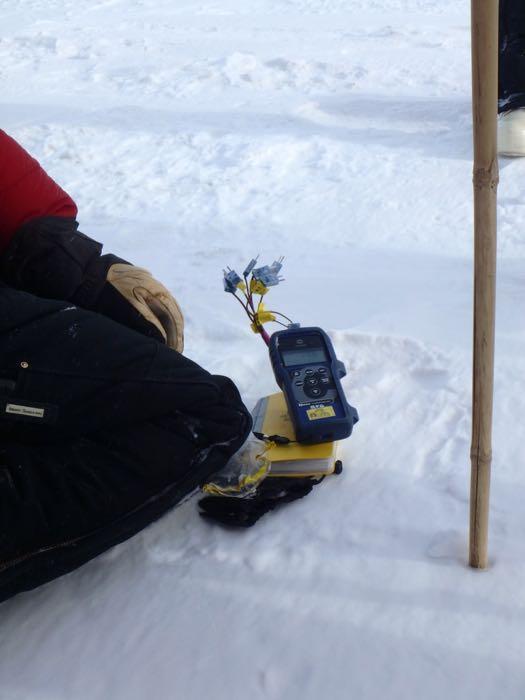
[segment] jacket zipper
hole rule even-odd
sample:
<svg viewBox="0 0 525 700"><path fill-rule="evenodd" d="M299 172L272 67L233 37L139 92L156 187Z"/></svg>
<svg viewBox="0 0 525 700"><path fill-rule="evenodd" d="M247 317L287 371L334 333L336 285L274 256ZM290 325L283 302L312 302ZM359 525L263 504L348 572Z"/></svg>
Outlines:
<svg viewBox="0 0 525 700"><path fill-rule="evenodd" d="M91 532L73 539L62 542L52 545L46 546L15 558L7 561L0 562L0 573L18 564L39 554L71 545L84 539L97 532L97 529Z"/></svg>

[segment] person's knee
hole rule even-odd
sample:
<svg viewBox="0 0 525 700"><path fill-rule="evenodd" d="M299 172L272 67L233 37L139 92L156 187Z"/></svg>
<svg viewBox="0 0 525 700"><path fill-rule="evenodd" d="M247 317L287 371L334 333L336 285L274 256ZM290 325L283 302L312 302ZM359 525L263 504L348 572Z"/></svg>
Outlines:
<svg viewBox="0 0 525 700"><path fill-rule="evenodd" d="M199 407L196 416L209 444L220 445L225 453L232 454L240 448L248 436L252 426L252 420L251 415L244 403L236 386L232 380L222 375L211 375L211 379L219 390L219 399L215 402Z"/></svg>

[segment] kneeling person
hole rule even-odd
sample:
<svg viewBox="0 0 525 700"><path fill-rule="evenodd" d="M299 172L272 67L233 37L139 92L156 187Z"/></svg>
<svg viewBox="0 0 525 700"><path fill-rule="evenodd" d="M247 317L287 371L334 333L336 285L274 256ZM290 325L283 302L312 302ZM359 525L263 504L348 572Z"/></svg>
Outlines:
<svg viewBox="0 0 525 700"><path fill-rule="evenodd" d="M173 295L147 272L111 255L102 255L102 246L77 230L75 203L14 140L0 130L0 601L65 573L130 536L161 515L221 467L242 444L251 428L251 418L234 384L227 378L210 374L183 355L183 317Z"/></svg>

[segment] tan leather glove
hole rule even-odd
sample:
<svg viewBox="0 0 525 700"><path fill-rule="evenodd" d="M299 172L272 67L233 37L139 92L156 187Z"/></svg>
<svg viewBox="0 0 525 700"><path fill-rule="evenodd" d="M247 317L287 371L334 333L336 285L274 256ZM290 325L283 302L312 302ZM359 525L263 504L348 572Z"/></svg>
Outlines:
<svg viewBox="0 0 525 700"><path fill-rule="evenodd" d="M127 264L112 264L108 271L107 280L147 321L155 326L165 339L167 344L179 352L183 352L184 342L184 321L182 313L175 299L165 287L153 277L149 271L143 268Z"/></svg>

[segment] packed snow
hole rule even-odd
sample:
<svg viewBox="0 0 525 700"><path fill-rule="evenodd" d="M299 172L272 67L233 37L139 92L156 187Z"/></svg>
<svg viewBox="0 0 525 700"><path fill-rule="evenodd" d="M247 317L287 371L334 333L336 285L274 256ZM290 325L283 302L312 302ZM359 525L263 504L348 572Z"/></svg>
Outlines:
<svg viewBox="0 0 525 700"><path fill-rule="evenodd" d="M211 371L234 377L248 405L276 389L265 348L220 284L224 266L241 267L255 254L268 261L285 254L285 283L271 293L272 305L302 323L326 327L349 371L343 385L362 419L343 446L344 474L327 479L307 498L268 514L251 531L226 531L201 520L193 498L132 539L67 576L0 605L0 700L245 700L523 699L525 692L524 448L521 421L525 411L525 161L501 161L499 265L493 480L490 520L490 569L480 573L467 568L472 307L472 234L469 3L441 0L12 0L3 4L0 31L1 127L18 139L78 202L81 230L105 243L105 249L151 269L176 295L186 314L186 353Z"/></svg>

